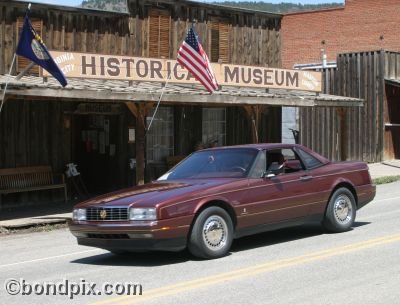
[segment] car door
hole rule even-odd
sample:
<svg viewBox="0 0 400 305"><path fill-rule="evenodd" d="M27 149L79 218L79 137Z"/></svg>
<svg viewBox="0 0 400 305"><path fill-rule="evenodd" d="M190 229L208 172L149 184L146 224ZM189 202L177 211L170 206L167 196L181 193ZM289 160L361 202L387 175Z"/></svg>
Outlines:
<svg viewBox="0 0 400 305"><path fill-rule="evenodd" d="M295 151L290 148L284 148L260 152L265 155L264 175L261 178L254 175L249 178L249 186L246 200L243 204L241 214L246 216L242 221L243 226L249 226L261 224L271 224L306 217L309 213L309 206L313 201L312 196L309 196L309 190L312 189L313 179L309 172L305 170L304 164ZM295 166L285 168L285 163L290 163ZM282 167L271 171L271 168L276 167Z"/></svg>

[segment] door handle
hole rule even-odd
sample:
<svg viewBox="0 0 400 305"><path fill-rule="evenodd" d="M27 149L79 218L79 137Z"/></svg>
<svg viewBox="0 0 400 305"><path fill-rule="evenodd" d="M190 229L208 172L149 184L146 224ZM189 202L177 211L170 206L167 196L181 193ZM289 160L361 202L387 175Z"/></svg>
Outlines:
<svg viewBox="0 0 400 305"><path fill-rule="evenodd" d="M308 181L313 179L313 177L308 175L304 175L306 176L302 176L301 175L300 180L304 181Z"/></svg>

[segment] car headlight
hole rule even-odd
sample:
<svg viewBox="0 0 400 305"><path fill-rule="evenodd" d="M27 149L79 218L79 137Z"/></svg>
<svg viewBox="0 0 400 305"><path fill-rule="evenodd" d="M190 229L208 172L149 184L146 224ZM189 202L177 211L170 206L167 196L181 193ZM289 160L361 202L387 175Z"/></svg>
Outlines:
<svg viewBox="0 0 400 305"><path fill-rule="evenodd" d="M157 219L156 210L155 208L130 208L129 215L129 219L132 220L155 220Z"/></svg>
<svg viewBox="0 0 400 305"><path fill-rule="evenodd" d="M86 209L74 209L73 212L73 220L82 221L82 220L86 220Z"/></svg>

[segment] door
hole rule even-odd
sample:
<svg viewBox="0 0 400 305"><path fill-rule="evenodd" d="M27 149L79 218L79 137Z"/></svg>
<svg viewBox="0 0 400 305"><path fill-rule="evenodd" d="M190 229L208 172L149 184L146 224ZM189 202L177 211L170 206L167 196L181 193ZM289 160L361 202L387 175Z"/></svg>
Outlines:
<svg viewBox="0 0 400 305"><path fill-rule="evenodd" d="M242 207L246 209L243 226L252 226L260 224L271 224L291 220L299 219L308 216L309 212L309 206L312 201L312 197L307 190L312 189L313 178L305 168L303 163L297 154L291 149L276 149L262 152L261 154L265 154L265 167L264 177L251 177L249 180L249 188L246 202Z"/></svg>
<svg viewBox="0 0 400 305"><path fill-rule="evenodd" d="M119 134L119 115L110 115L88 114L86 115L75 115L74 120L74 162L76 162L80 173L86 187L91 194L99 194L108 192L122 187L122 173L120 171L119 160L121 152L121 146Z"/></svg>

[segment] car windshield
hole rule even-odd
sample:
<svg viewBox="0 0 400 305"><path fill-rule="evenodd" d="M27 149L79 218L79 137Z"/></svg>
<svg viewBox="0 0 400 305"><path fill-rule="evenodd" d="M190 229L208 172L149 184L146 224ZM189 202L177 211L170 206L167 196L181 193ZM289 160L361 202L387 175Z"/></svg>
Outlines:
<svg viewBox="0 0 400 305"><path fill-rule="evenodd" d="M225 178L223 177L238 178L245 177L250 170L258 151L254 149L238 149L223 149L199 151L194 153L180 163L158 179L159 180L172 180L194 178Z"/></svg>

